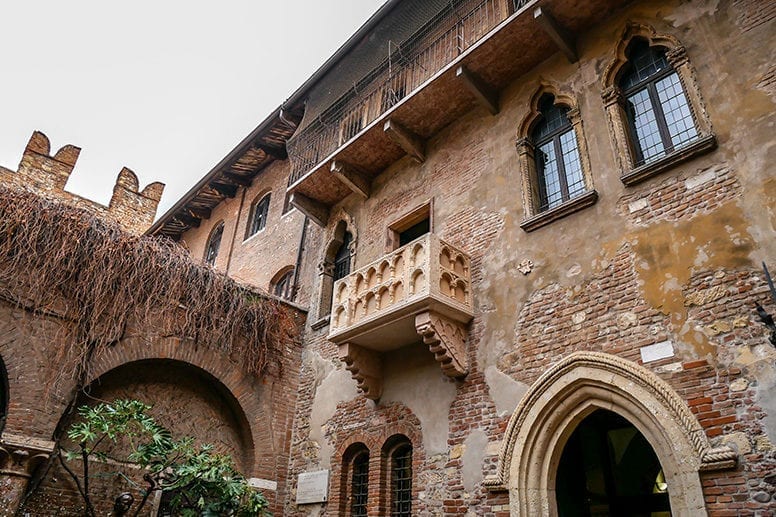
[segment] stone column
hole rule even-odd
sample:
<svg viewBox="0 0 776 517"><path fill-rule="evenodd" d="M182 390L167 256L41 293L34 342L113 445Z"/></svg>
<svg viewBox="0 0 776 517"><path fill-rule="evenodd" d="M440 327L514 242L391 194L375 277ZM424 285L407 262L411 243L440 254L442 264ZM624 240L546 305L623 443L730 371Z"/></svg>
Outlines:
<svg viewBox="0 0 776 517"><path fill-rule="evenodd" d="M30 479L38 466L46 461L50 456L55 446L53 442L17 435L8 434L4 433L0 439L0 517L10 517L15 514L26 492Z"/></svg>

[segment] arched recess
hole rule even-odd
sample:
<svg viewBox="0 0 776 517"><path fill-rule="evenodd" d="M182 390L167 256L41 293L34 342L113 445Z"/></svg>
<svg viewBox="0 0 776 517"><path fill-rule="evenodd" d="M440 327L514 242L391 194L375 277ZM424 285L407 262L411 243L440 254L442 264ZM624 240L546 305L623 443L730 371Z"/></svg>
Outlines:
<svg viewBox="0 0 776 517"><path fill-rule="evenodd" d="M261 402L261 393L266 388L258 380L242 371L239 364L223 354L207 347L197 346L188 341L173 337L150 341L142 338L128 338L116 344L112 350L102 355L92 368L87 384L91 384L109 372L124 365L151 360L170 360L182 362L194 367L209 375L220 388L227 398L231 399L235 411L249 430L249 443L246 447L246 475L250 476L269 477L268 473L263 471L269 466L275 466L277 456L282 451L276 451L270 416L265 408L267 404Z"/></svg>
<svg viewBox="0 0 776 517"><path fill-rule="evenodd" d="M576 352L561 360L541 376L524 396L510 419L502 445L496 477L485 482L491 489L508 488L510 496L510 514L517 516L556 515L555 477L560 457L568 439L578 424L597 409L604 409L616 413L629 421L643 434L656 453L663 468L669 488L673 515L704 515L705 507L699 472L733 467L736 461L736 453L727 447L712 448L702 428L683 400L667 383L645 368L616 356L595 352Z"/></svg>

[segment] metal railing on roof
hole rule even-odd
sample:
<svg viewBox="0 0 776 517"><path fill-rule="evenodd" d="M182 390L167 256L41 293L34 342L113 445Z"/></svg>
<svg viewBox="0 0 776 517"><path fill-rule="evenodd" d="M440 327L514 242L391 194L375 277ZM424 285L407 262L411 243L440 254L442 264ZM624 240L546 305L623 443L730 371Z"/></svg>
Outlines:
<svg viewBox="0 0 776 517"><path fill-rule="evenodd" d="M323 112L288 143L288 150L292 165L292 170L289 185L296 182L339 148L358 134L368 125L412 92L513 13L527 4L531 0L451 0L448 6L437 14L433 19L400 46L390 44L387 58Z"/></svg>

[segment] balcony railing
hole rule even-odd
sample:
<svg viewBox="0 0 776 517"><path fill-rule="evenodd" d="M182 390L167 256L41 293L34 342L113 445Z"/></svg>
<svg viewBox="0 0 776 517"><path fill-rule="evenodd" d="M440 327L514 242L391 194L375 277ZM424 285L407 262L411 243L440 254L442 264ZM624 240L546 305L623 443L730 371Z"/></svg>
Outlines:
<svg viewBox="0 0 776 517"><path fill-rule="evenodd" d="M292 171L289 184L293 184L325 160L340 147L360 133L363 129L420 86L514 12L527 4L529 0L452 0L448 6L400 47L390 45L387 59L334 103L287 144L292 164Z"/></svg>
<svg viewBox="0 0 776 517"><path fill-rule="evenodd" d="M455 321L468 324L472 316L470 260L465 253L440 239L433 234L427 234L337 281L334 286L334 300L330 326L329 339L337 343L348 341L374 350L385 351L419 341L414 322L415 315L426 310L433 310ZM385 327L410 328L410 332L397 332L384 337Z"/></svg>

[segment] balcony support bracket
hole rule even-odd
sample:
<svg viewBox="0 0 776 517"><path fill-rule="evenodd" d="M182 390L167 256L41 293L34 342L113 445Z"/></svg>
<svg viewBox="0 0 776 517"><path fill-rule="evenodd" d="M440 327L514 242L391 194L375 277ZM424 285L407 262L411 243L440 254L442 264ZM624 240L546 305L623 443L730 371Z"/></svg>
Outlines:
<svg viewBox="0 0 776 517"><path fill-rule="evenodd" d="M560 25L547 11L543 11L541 7L537 7L534 11L534 18L562 52L566 56L570 63L574 63L578 61L578 57L573 34Z"/></svg>
<svg viewBox="0 0 776 517"><path fill-rule="evenodd" d="M344 343L339 346L339 357L345 364L345 368L350 372L353 379L356 380L359 390L363 392L366 398L373 400L378 400L382 394L383 386L382 361L379 353L350 343Z"/></svg>
<svg viewBox="0 0 776 517"><path fill-rule="evenodd" d="M492 87L475 74L471 72L464 66L459 66L456 71L456 75L475 97L478 102L489 111L492 115L496 115L499 111L499 107L498 92Z"/></svg>
<svg viewBox="0 0 776 517"><path fill-rule="evenodd" d="M291 194L290 203L294 206L314 222L321 227L326 227L329 217L330 210L326 205L304 195L295 192Z"/></svg>
<svg viewBox="0 0 776 517"><path fill-rule="evenodd" d="M331 165L331 171L339 180L353 191L364 199L369 198L371 187L369 178L363 171L352 165L338 160L334 160Z"/></svg>
<svg viewBox="0 0 776 517"><path fill-rule="evenodd" d="M452 378L461 378L468 374L468 362L466 352L466 343L467 331L464 325L433 311L426 311L417 315L415 319L416 330L440 364L444 374Z"/></svg>
<svg viewBox="0 0 776 517"><path fill-rule="evenodd" d="M383 128L386 135L412 158L419 163L425 162L425 145L423 139L411 131L392 119L388 119L385 123Z"/></svg>

